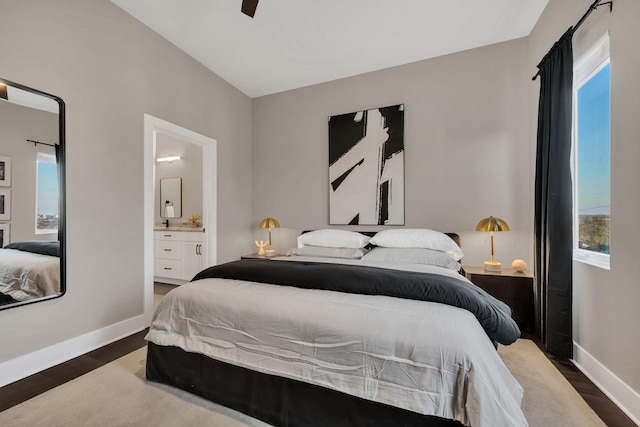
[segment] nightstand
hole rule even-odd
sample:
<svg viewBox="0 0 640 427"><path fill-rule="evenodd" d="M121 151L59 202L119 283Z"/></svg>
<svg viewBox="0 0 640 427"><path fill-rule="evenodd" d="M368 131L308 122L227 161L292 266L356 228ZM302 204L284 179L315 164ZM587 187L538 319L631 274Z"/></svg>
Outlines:
<svg viewBox="0 0 640 427"><path fill-rule="evenodd" d="M283 254L279 254L279 253L274 256L266 257L268 256L263 255L259 255L256 253L252 253L254 254L243 255L242 254L241 259L253 259L270 260L276 257L282 256L286 256Z"/></svg>
<svg viewBox="0 0 640 427"><path fill-rule="evenodd" d="M533 276L529 271L519 272L506 268L499 272L495 272L485 271L483 267L470 267L464 266L466 277L472 282L496 298L506 303L512 309L512 317L520 327L521 331L535 333L534 300L533 289L534 285L533 280Z"/></svg>

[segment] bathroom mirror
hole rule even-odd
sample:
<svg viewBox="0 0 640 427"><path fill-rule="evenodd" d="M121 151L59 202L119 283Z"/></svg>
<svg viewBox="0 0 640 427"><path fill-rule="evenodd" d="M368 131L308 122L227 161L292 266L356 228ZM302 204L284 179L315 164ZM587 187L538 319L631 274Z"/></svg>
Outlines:
<svg viewBox="0 0 640 427"><path fill-rule="evenodd" d="M59 97L0 78L0 196L0 259L0 309L12 308L63 296L66 290L65 211L65 104Z"/></svg>
<svg viewBox="0 0 640 427"><path fill-rule="evenodd" d="M176 177L178 178L166 178L160 179L160 216L163 218L178 218L182 217L182 178Z"/></svg>

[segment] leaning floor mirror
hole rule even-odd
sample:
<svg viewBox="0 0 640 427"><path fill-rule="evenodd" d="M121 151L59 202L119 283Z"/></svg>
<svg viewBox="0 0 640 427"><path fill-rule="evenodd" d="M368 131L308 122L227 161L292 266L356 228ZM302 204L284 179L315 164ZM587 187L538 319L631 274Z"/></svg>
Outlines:
<svg viewBox="0 0 640 427"><path fill-rule="evenodd" d="M66 291L65 212L65 113L64 102L59 97L0 78L0 310L17 307L62 296Z"/></svg>

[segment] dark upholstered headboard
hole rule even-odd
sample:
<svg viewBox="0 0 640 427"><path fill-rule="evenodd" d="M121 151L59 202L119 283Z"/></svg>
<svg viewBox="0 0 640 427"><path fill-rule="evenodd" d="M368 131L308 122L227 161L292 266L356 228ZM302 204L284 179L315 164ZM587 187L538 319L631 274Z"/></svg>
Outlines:
<svg viewBox="0 0 640 427"><path fill-rule="evenodd" d="M447 232L448 233L444 233L451 238L457 245L461 247L461 244L460 237L457 233L453 233ZM368 231L348 230L351 231L355 231L370 237L372 237L379 231ZM301 234L307 233L314 230L303 230Z"/></svg>

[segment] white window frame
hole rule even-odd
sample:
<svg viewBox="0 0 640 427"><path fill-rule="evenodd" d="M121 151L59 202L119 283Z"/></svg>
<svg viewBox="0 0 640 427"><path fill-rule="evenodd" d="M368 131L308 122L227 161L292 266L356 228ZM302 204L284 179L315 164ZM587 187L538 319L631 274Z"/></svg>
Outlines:
<svg viewBox="0 0 640 427"><path fill-rule="evenodd" d="M36 235L40 235L57 234L59 229L51 230L42 230L38 229L38 197L39 169L37 166L38 163L51 163L56 164L56 157L54 154L50 154L41 152L37 152L36 175L36 188L35 195L36 193L35 208L35 219L34 226Z"/></svg>
<svg viewBox="0 0 640 427"><path fill-rule="evenodd" d="M610 270L610 255L578 248L579 238L578 182L577 171L578 152L577 129L578 118L577 103L577 93L579 89L606 66L610 64L610 50L609 35L608 32L596 42L593 47L580 57L574 64L573 111L572 135L573 143L572 159L573 191L573 231L574 235L573 244L573 260L604 269Z"/></svg>

